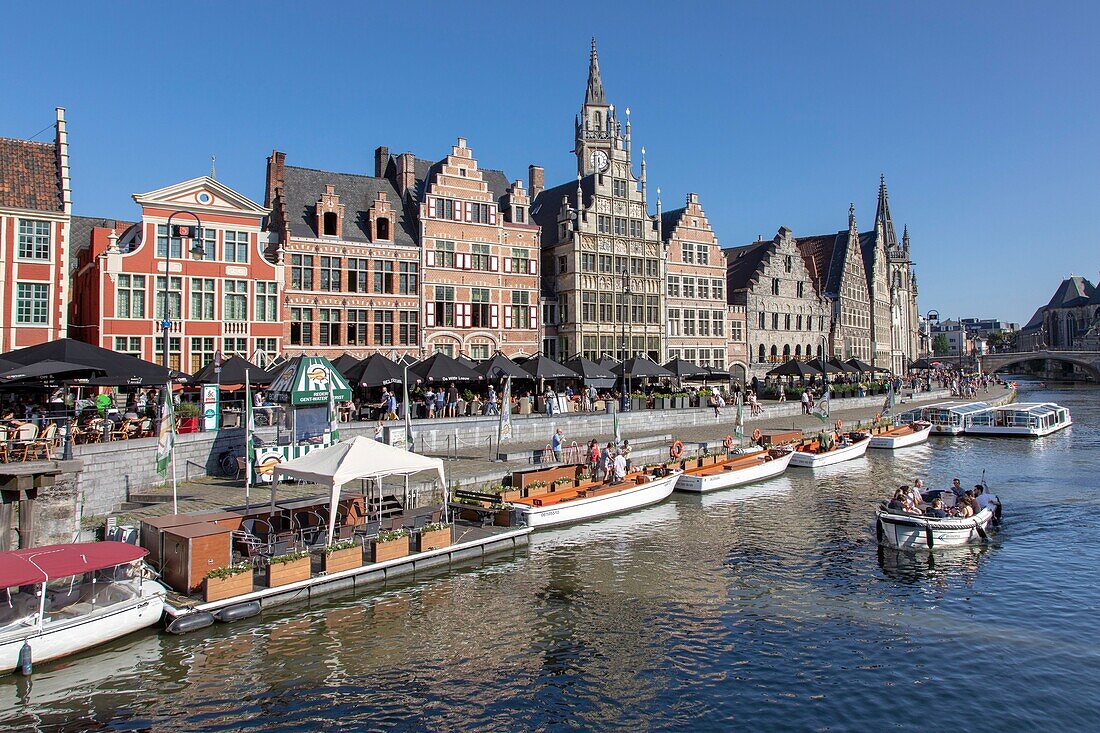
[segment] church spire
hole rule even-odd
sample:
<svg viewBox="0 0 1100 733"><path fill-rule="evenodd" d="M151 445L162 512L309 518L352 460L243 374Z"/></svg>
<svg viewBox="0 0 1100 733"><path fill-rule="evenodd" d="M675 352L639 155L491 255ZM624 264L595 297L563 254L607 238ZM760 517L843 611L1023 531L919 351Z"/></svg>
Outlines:
<svg viewBox="0 0 1100 733"><path fill-rule="evenodd" d="M594 104L601 105L606 104L605 95L600 72L595 36L591 39L590 65L585 98L585 105Z"/></svg>
<svg viewBox="0 0 1100 733"><path fill-rule="evenodd" d="M881 225L885 241L884 244L888 250L898 248L898 240L890 212L889 208L887 186L886 186L884 174L880 174L880 184L878 198L878 204L876 214L876 225Z"/></svg>

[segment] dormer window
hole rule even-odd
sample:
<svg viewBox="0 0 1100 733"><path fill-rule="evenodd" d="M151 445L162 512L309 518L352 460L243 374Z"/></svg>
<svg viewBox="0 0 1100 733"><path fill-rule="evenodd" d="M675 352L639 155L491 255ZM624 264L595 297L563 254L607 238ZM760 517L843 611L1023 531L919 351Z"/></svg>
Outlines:
<svg viewBox="0 0 1100 733"><path fill-rule="evenodd" d="M340 197L335 191L335 187L331 184L326 184L324 192L316 203L317 219L317 229L321 236L328 237L340 237L345 206L340 202Z"/></svg>
<svg viewBox="0 0 1100 733"><path fill-rule="evenodd" d="M391 240L390 225L390 220L384 217L376 219L376 240Z"/></svg>
<svg viewBox="0 0 1100 733"><path fill-rule="evenodd" d="M525 211L525 207L521 206L514 206L514 222L520 223L524 223L526 218Z"/></svg>
<svg viewBox="0 0 1100 733"><path fill-rule="evenodd" d="M325 212L323 215L323 236L338 236L338 215L334 212Z"/></svg>

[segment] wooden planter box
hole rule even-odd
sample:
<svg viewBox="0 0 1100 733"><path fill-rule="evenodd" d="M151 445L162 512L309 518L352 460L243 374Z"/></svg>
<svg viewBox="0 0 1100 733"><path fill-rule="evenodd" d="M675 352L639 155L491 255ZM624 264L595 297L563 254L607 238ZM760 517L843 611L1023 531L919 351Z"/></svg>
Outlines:
<svg viewBox="0 0 1100 733"><path fill-rule="evenodd" d="M423 552L448 546L452 544L452 531L450 525L445 528L428 532L420 532L415 535L416 540L416 548L418 552Z"/></svg>
<svg viewBox="0 0 1100 733"><path fill-rule="evenodd" d="M371 562L376 563L397 559L409 555L409 538L405 536L397 539L385 542L379 542L375 541L371 543Z"/></svg>
<svg viewBox="0 0 1100 733"><path fill-rule="evenodd" d="M513 510L507 509L509 510L499 510L495 512L493 525L495 526L507 527L512 526Z"/></svg>
<svg viewBox="0 0 1100 733"><path fill-rule="evenodd" d="M250 593L253 589L253 573L249 570L227 578L204 578L203 593L204 601L208 602L220 600Z"/></svg>
<svg viewBox="0 0 1100 733"><path fill-rule="evenodd" d="M293 561L282 563L270 563L266 569L266 585L270 588L281 586L310 579L311 573L311 559L308 555Z"/></svg>
<svg viewBox="0 0 1100 733"><path fill-rule="evenodd" d="M522 492L519 490L510 490L508 491L504 491L501 495L501 500L507 502L516 500L522 498Z"/></svg>
<svg viewBox="0 0 1100 733"><path fill-rule="evenodd" d="M362 548L357 546L329 553L322 554L322 567L325 572L329 574L356 568L362 565Z"/></svg>

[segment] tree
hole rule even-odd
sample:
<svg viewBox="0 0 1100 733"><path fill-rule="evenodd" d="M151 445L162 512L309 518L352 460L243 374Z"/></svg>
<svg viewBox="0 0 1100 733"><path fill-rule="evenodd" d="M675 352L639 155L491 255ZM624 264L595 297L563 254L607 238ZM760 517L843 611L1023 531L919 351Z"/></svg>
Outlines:
<svg viewBox="0 0 1100 733"><path fill-rule="evenodd" d="M950 350L950 345L946 334L940 333L935 336L932 346L934 355L939 356L945 356L949 354Z"/></svg>

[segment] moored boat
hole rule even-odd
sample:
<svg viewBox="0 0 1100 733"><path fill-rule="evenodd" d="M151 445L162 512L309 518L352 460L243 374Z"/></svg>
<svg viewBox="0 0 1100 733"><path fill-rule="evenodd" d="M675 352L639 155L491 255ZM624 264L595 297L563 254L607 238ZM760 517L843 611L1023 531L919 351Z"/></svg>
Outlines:
<svg viewBox="0 0 1100 733"><path fill-rule="evenodd" d="M854 431L838 435L832 434L832 446L822 446L820 439L816 438L805 441L797 447L791 458L790 465L798 467L811 468L818 468L858 458L865 454L869 446L869 434L859 431Z"/></svg>
<svg viewBox="0 0 1100 733"><path fill-rule="evenodd" d="M1072 424L1072 419L1068 410L1054 403L1014 403L1005 406L988 408L969 416L965 430L966 434L1005 436L1040 437L1045 436L1068 427Z"/></svg>
<svg viewBox="0 0 1100 733"><path fill-rule="evenodd" d="M47 546L0 552L0 582L5 592L0 598L0 673L10 672L21 666L25 646L33 663L55 659L87 649L157 623L162 615L166 590L162 585L146 578L142 560L148 553L146 549L119 542L98 542Z"/></svg>
<svg viewBox="0 0 1100 733"><path fill-rule="evenodd" d="M1000 504L995 504L985 508L977 514L970 517L955 517L937 518L888 510L885 506L876 511L876 536L880 544L901 549L931 549L963 545L986 540L1000 513Z"/></svg>
<svg viewBox="0 0 1100 733"><path fill-rule="evenodd" d="M521 521L532 528L560 525L628 511L657 503L667 498L672 492L682 471L660 467L652 471L641 471L628 474L622 482L609 484L597 481L585 482L575 486L510 500Z"/></svg>
<svg viewBox="0 0 1100 733"><path fill-rule="evenodd" d="M684 472L679 478L676 484L676 490L694 493L702 493L740 486L768 479L783 473L790 463L793 451L783 448L776 448L733 457L726 460L720 460L708 465L692 466L692 461L684 461Z"/></svg>
<svg viewBox="0 0 1100 733"><path fill-rule="evenodd" d="M895 426L871 436L869 444L869 448L893 450L920 444L926 442L932 429L932 423L918 421Z"/></svg>
<svg viewBox="0 0 1100 733"><path fill-rule="evenodd" d="M969 415L977 413L990 408L987 402L969 402L954 401L927 405L907 411L898 416L897 422L908 422L919 421L931 423L931 434L940 435L958 435L964 432Z"/></svg>

